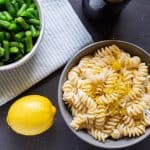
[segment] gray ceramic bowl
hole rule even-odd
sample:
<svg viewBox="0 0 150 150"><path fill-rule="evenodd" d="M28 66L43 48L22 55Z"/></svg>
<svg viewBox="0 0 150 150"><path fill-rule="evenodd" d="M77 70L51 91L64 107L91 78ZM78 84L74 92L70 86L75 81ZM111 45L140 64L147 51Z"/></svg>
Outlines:
<svg viewBox="0 0 150 150"><path fill-rule="evenodd" d="M35 52L37 49L39 45L43 35L44 31L44 15L42 10L41 5L39 0L34 0L35 3L38 9L39 13L40 20L41 24L40 35L38 38L31 51L19 60L10 64L2 66L0 66L0 71L9 70L10 70L19 66L23 64L32 57Z"/></svg>
<svg viewBox="0 0 150 150"><path fill-rule="evenodd" d="M127 147L135 144L143 140L150 135L150 128L146 129L146 133L140 137L134 138L128 139L130 138L125 138L118 140L112 140L110 139L105 141L107 142L104 143L100 142L92 138L87 132L81 131L76 131L69 126L70 121L71 123L72 117L67 108L67 106L65 106L63 101L62 98L62 86L64 83L69 70L78 63L80 59L84 56L94 52L96 50L101 47L107 46L108 45L115 44L117 45L124 50L132 55L135 55L140 56L140 57L144 63L145 61L150 67L150 54L149 54L141 48L131 43L126 42L122 41L110 40L108 41L103 41L92 44L84 48L75 55L67 64L63 71L59 82L58 95L58 101L60 110L63 117L66 123L73 133L79 137L81 139L90 144L95 146L109 149L113 149Z"/></svg>

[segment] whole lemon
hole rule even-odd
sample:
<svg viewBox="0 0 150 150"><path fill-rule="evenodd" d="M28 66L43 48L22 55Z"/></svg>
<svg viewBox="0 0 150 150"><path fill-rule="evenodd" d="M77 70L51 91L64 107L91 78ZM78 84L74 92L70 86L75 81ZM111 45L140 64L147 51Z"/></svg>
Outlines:
<svg viewBox="0 0 150 150"><path fill-rule="evenodd" d="M14 103L13 103L8 112L7 118L7 122L8 124L16 133L29 136L36 135L41 133L47 130L53 125L55 113L56 113L56 109L52 104L48 98L42 96L36 95L28 95L30 96L26 96L19 99Z"/></svg>

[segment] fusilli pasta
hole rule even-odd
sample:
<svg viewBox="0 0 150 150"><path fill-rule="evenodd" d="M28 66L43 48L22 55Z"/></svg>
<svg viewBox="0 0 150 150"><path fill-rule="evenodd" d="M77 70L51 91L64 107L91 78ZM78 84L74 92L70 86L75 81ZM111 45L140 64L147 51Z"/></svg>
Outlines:
<svg viewBox="0 0 150 150"><path fill-rule="evenodd" d="M141 59L137 56L132 56L128 53L125 52L115 45L111 45L102 48L96 51L93 55L89 55L82 58L78 64L69 71L67 80L65 82L62 88L63 92L63 99L65 103L71 111L73 119L69 125L76 130L86 129L89 134L95 139L103 142L110 137L114 139L118 139L124 137L133 137L143 135L146 127L150 126L150 117L146 114L146 110L150 109L150 75L148 75L148 67L145 63L141 62Z"/></svg>

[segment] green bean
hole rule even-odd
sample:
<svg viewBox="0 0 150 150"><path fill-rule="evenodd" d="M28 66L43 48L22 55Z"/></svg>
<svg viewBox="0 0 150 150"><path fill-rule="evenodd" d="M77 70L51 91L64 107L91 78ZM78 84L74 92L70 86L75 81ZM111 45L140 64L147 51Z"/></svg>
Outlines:
<svg viewBox="0 0 150 150"><path fill-rule="evenodd" d="M4 48L0 47L0 56L1 58L4 54L4 50L5 52Z"/></svg>
<svg viewBox="0 0 150 150"><path fill-rule="evenodd" d="M36 9L34 8L28 8L25 10L33 13L33 11Z"/></svg>
<svg viewBox="0 0 150 150"><path fill-rule="evenodd" d="M32 13L30 9L34 9L32 8L26 10L19 16L22 16L28 18L33 18L33 19L37 17L33 14Z"/></svg>
<svg viewBox="0 0 150 150"><path fill-rule="evenodd" d="M19 43L18 45L18 42L14 41L12 42L10 42L10 46L13 47L18 47Z"/></svg>
<svg viewBox="0 0 150 150"><path fill-rule="evenodd" d="M19 3L15 0L13 0L12 3L12 4L17 12L19 9Z"/></svg>
<svg viewBox="0 0 150 150"><path fill-rule="evenodd" d="M24 43L23 45L20 41L18 46L22 54L24 54L25 53L24 48Z"/></svg>
<svg viewBox="0 0 150 150"><path fill-rule="evenodd" d="M32 37L35 37L36 35L36 28L32 25L31 24L30 29L32 33Z"/></svg>
<svg viewBox="0 0 150 150"><path fill-rule="evenodd" d="M39 31L37 31L35 27L32 25L31 24L30 29L32 33L32 37L38 37L39 35Z"/></svg>
<svg viewBox="0 0 150 150"><path fill-rule="evenodd" d="M18 24L12 23L11 23L8 29L11 30L18 30L20 28L16 25Z"/></svg>
<svg viewBox="0 0 150 150"><path fill-rule="evenodd" d="M24 32L20 32L16 34L15 33L15 38L18 42L19 41L25 36L25 33Z"/></svg>
<svg viewBox="0 0 150 150"><path fill-rule="evenodd" d="M10 49L10 53L14 53L15 54L19 52L19 51L18 47L11 47Z"/></svg>
<svg viewBox="0 0 150 150"><path fill-rule="evenodd" d="M29 23L30 23L34 25L38 25L39 26L40 24L40 20L36 19L29 19Z"/></svg>
<svg viewBox="0 0 150 150"><path fill-rule="evenodd" d="M40 31L37 31L36 37L38 37L40 35Z"/></svg>
<svg viewBox="0 0 150 150"><path fill-rule="evenodd" d="M17 19L16 17L16 22L25 30L26 30L30 27L29 26L22 17L18 17Z"/></svg>
<svg viewBox="0 0 150 150"><path fill-rule="evenodd" d="M33 17L36 17L37 20L39 16L38 14L38 11L36 9L32 8L27 8L29 9L25 10L32 14L35 16Z"/></svg>
<svg viewBox="0 0 150 150"><path fill-rule="evenodd" d="M1 12L0 13L0 20L6 20L6 16Z"/></svg>
<svg viewBox="0 0 150 150"><path fill-rule="evenodd" d="M16 3L14 5L16 11L20 10L19 9L19 5L20 4Z"/></svg>
<svg viewBox="0 0 150 150"><path fill-rule="evenodd" d="M29 4L29 8L36 8L36 6L33 2L30 6Z"/></svg>
<svg viewBox="0 0 150 150"><path fill-rule="evenodd" d="M18 41L16 42L20 42L24 43L25 41L25 34L24 32L24 36L21 38L17 40L16 38L15 40L15 34L14 36L14 40Z"/></svg>
<svg viewBox="0 0 150 150"><path fill-rule="evenodd" d="M18 11L17 14L18 17L21 16L21 15L25 10L27 7L26 3L25 5L24 3Z"/></svg>
<svg viewBox="0 0 150 150"><path fill-rule="evenodd" d="M11 23L7 21L0 20L0 26L4 27L9 30L18 30L19 28L16 23L11 22L13 23Z"/></svg>
<svg viewBox="0 0 150 150"><path fill-rule="evenodd" d="M6 2L5 1L7 11L13 16L15 16L16 12L15 9L11 3L10 0L5 0Z"/></svg>
<svg viewBox="0 0 150 150"><path fill-rule="evenodd" d="M37 19L39 19L39 15L38 10L34 10L34 12L33 12Z"/></svg>
<svg viewBox="0 0 150 150"><path fill-rule="evenodd" d="M8 21L12 20L13 19L11 15L10 16L9 12L5 11L3 13Z"/></svg>
<svg viewBox="0 0 150 150"><path fill-rule="evenodd" d="M36 42L37 38L40 34L40 26L39 13L35 3L34 4L34 0L0 0L0 11L1 9L0 16L0 65L6 65L18 60L18 59L22 58L25 54L30 52L33 48L33 44Z"/></svg>
<svg viewBox="0 0 150 150"><path fill-rule="evenodd" d="M10 26L10 22L6 21L0 20L0 26L7 28Z"/></svg>
<svg viewBox="0 0 150 150"><path fill-rule="evenodd" d="M13 47L18 47L22 54L23 53L24 55L24 44L20 43L22 42L18 42L12 41L14 42L10 42L10 46Z"/></svg>
<svg viewBox="0 0 150 150"><path fill-rule="evenodd" d="M9 40L11 36L10 33L6 32L5 31L5 36L7 40Z"/></svg>
<svg viewBox="0 0 150 150"><path fill-rule="evenodd" d="M4 32L0 32L0 41L2 41L4 39L5 35L5 33Z"/></svg>
<svg viewBox="0 0 150 150"><path fill-rule="evenodd" d="M24 49L24 44L20 42L19 41L18 46L19 48Z"/></svg>
<svg viewBox="0 0 150 150"><path fill-rule="evenodd" d="M25 35L26 35L25 39L26 47L26 51L29 52L30 52L33 46L32 37L32 32L30 31L26 31Z"/></svg>
<svg viewBox="0 0 150 150"><path fill-rule="evenodd" d="M25 4L24 0L16 0L17 2L20 6L24 4Z"/></svg>
<svg viewBox="0 0 150 150"><path fill-rule="evenodd" d="M8 61L9 59L10 52L9 51L9 42L7 41L3 41L3 46L5 50L4 55L4 61Z"/></svg>
<svg viewBox="0 0 150 150"><path fill-rule="evenodd" d="M31 0L26 0L26 2L28 6L31 5Z"/></svg>
<svg viewBox="0 0 150 150"><path fill-rule="evenodd" d="M18 47L21 53L24 54L24 44L20 42L10 42L10 46L13 47Z"/></svg>
<svg viewBox="0 0 150 150"><path fill-rule="evenodd" d="M1 5L5 4L5 0L0 0L0 5Z"/></svg>

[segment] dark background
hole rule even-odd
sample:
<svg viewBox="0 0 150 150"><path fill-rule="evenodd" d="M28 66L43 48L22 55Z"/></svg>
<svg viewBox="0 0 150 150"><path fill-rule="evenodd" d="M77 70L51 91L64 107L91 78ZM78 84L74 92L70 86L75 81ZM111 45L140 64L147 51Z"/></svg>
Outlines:
<svg viewBox="0 0 150 150"><path fill-rule="evenodd" d="M94 147L82 141L73 134L68 128L64 122L61 116L58 108L57 99L57 91L58 83L61 72L63 68L62 68L57 71L41 82L27 91L20 96L31 94L38 94L43 95L51 99L57 108L57 114L54 126L47 132L41 135L33 137L27 137L18 135L11 131L8 127L6 123L6 117L9 106L16 100L11 101L0 108L0 150L98 150L99 148ZM94 40L96 41L108 39L117 39L132 42L142 47L146 50L150 52L149 50L150 46L150 0L131 0L130 4L124 10L121 15L119 20L113 25L94 25L89 22L84 16L82 10L82 5L81 7L82 0L70 0L73 7L87 29L91 34ZM137 145L124 149L127 150L150 150L150 137L149 137Z"/></svg>

